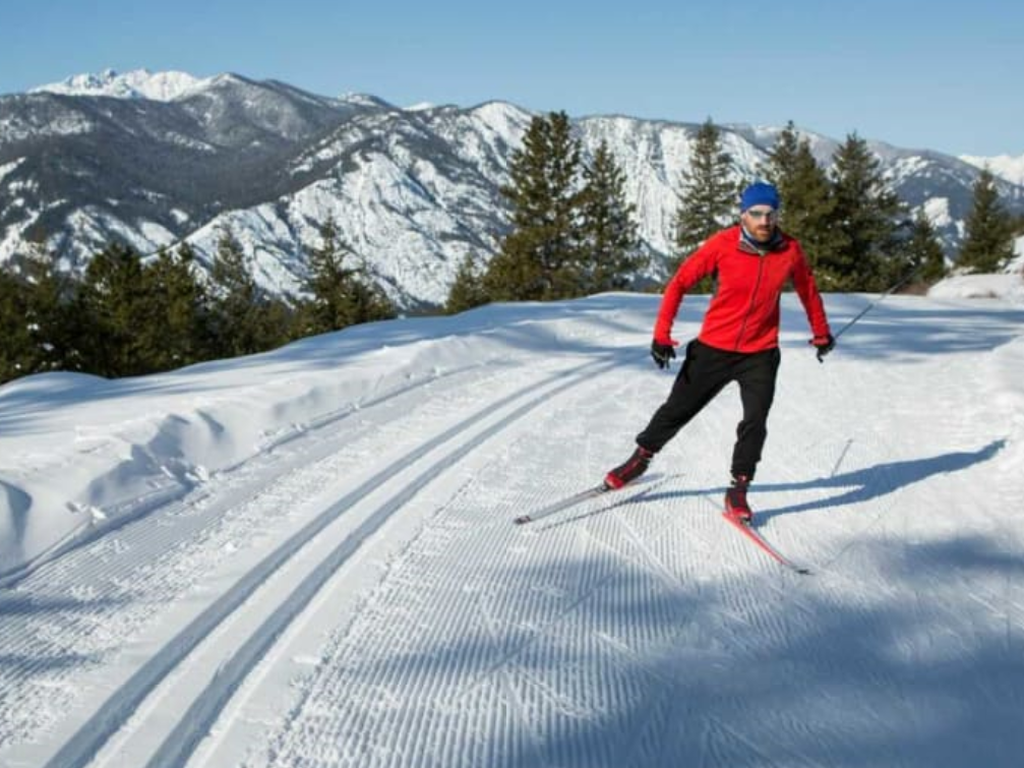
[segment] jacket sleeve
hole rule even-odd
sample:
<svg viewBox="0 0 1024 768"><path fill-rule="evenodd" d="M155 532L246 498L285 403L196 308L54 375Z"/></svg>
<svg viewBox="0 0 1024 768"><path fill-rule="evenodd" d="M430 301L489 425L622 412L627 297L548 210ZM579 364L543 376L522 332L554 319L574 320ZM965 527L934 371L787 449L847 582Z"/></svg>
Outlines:
<svg viewBox="0 0 1024 768"><path fill-rule="evenodd" d="M706 242L682 262L676 273L667 285L662 298L654 329L653 339L659 343L666 344L674 343L671 337L672 327L685 293L704 277L712 273L716 264L715 249L710 243Z"/></svg>
<svg viewBox="0 0 1024 768"><path fill-rule="evenodd" d="M802 249L797 247L792 279L796 291L806 312L809 324L815 337L826 337L831 333L821 296L819 292L812 272Z"/></svg>

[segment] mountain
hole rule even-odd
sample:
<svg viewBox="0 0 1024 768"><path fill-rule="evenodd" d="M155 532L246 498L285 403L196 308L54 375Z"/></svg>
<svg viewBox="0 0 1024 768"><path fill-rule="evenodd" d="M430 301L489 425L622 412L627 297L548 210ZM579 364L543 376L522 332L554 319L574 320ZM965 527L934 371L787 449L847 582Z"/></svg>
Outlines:
<svg viewBox="0 0 1024 768"><path fill-rule="evenodd" d="M106 96L121 98L142 98L163 101L172 100L189 92L205 87L208 81L197 78L190 74L176 71L153 73L145 69L134 70L123 75L109 69L97 74L83 74L70 77L63 81L30 89L31 93L46 92L73 95Z"/></svg>
<svg viewBox="0 0 1024 768"><path fill-rule="evenodd" d="M277 294L295 294L305 268L304 247L318 243L318 227L329 215L387 293L406 311L443 303L460 262L468 253L490 258L505 230L508 210L499 188L508 181L508 163L534 113L500 100L471 107L417 105L406 110L369 95L319 96L273 80L257 82L231 73L202 80L183 73L137 72L79 76L25 93L0 97L0 262L26 249L27 243L43 240L67 269L81 269L93 252L116 238L147 254L186 239L196 248L202 265L208 265L223 227L229 227L246 249L259 282ZM689 166L691 141L700 124L635 119L627 116L587 116L576 120L587 155L605 140L628 177L627 195L637 207L639 228L646 247L654 254L669 255L681 175ZM870 141L894 190L913 207L926 210L951 254L959 243L979 168L964 160L932 151L903 149ZM783 128L745 125L721 125L724 145L736 161L736 176L752 177ZM1010 209L1024 213L1024 185L1002 178L999 191ZM827 164L840 142L806 130L818 160ZM665 266L657 259L649 277L662 276Z"/></svg>
<svg viewBox="0 0 1024 768"><path fill-rule="evenodd" d="M964 155L960 159L979 168L987 167L996 177L1017 185L1024 185L1024 155L1015 157L1006 155L1002 155L991 157L970 156Z"/></svg>

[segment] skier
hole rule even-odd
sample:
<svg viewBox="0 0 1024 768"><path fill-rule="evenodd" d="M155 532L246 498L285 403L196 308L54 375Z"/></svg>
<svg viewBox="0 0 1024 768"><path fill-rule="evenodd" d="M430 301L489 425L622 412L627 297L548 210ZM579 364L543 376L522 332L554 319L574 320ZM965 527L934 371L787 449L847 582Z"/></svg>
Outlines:
<svg viewBox="0 0 1024 768"><path fill-rule="evenodd" d="M766 422L773 399L780 356L778 337L780 317L779 301L784 285L791 280L807 315L819 361L836 345L813 276L799 241L778 229L779 193L773 185L757 181L743 191L740 204L740 223L712 235L683 262L665 289L654 328L651 355L661 369L668 367L679 343L671 338L671 329L684 294L707 275L715 275L718 282L697 338L687 343L684 362L667 399L655 412L646 428L636 436L636 449L627 461L606 474L605 485L618 490L644 473L653 457L732 380L738 383L744 416L738 425L731 466L732 482L725 495L725 513L737 522L749 525L753 515L746 496L766 439Z"/></svg>

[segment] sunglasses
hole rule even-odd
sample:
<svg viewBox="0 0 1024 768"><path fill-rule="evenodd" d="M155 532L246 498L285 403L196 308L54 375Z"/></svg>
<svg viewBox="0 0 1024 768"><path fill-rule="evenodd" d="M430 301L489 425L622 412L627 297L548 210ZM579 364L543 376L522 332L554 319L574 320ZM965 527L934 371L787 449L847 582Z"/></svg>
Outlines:
<svg viewBox="0 0 1024 768"><path fill-rule="evenodd" d="M778 217L778 212L774 209L748 209L745 213L755 220L759 220L763 218L769 221L775 221Z"/></svg>

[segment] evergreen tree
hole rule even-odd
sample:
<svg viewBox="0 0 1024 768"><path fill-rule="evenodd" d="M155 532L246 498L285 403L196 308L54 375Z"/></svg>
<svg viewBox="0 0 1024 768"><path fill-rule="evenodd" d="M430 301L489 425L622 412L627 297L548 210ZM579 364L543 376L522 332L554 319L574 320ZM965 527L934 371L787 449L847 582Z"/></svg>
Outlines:
<svg viewBox="0 0 1024 768"><path fill-rule="evenodd" d="M219 237L215 256L210 273L212 295L209 300L209 313L214 355L218 357L232 357L265 351L289 340L292 326L290 314L281 302L270 299L258 285L248 268L242 246L229 229L224 227Z"/></svg>
<svg viewBox="0 0 1024 768"><path fill-rule="evenodd" d="M592 163L583 169L584 186L580 196L581 222L581 279L580 292L586 294L626 288L630 284L632 275L645 264L646 260L640 252L640 242L634 217L636 207L626 201L625 188L625 176L614 160L606 142L602 141L596 152Z"/></svg>
<svg viewBox="0 0 1024 768"><path fill-rule="evenodd" d="M348 301L350 324L356 324L386 320L397 317L397 312L393 304L369 277L370 271L365 262L362 261L356 275L356 279L352 282Z"/></svg>
<svg viewBox="0 0 1024 768"><path fill-rule="evenodd" d="M472 253L467 253L461 262L457 271L454 282L450 288L444 309L446 314L454 314L486 304L488 300L483 284L483 271Z"/></svg>
<svg viewBox="0 0 1024 768"><path fill-rule="evenodd" d="M183 242L174 254L164 249L143 269L144 291L149 308L151 321L140 329L141 343L147 359L155 370L168 370L190 364L205 358L208 346L206 335L205 315L206 293L195 273L195 252L189 244Z"/></svg>
<svg viewBox="0 0 1024 768"><path fill-rule="evenodd" d="M524 136L523 147L512 152L510 164L511 184L501 190L512 206L512 229L503 239L499 253L491 260L483 279L484 291L489 300L508 301L557 299L579 294L578 254L579 250L578 199L578 177L581 150L579 140L573 136L568 116L563 112L534 117Z"/></svg>
<svg viewBox="0 0 1024 768"><path fill-rule="evenodd" d="M309 249L309 273L304 287L313 297L300 308L303 335L317 334L342 329L350 325L395 317L395 311L387 297L365 278L366 267L350 267L348 263L354 255L350 247L342 240L335 221L329 217L320 227L320 246Z"/></svg>
<svg viewBox="0 0 1024 768"><path fill-rule="evenodd" d="M40 242L30 244L27 255L16 255L12 262L12 272L19 287L19 302L22 308L19 322L24 326L28 335L28 346L21 360L22 374L61 370L81 370L82 359L79 347L79 338L83 333L73 314L72 307L79 284L67 274L58 270L53 256L45 252L45 246Z"/></svg>
<svg viewBox="0 0 1024 768"><path fill-rule="evenodd" d="M812 266L816 266L819 260L825 263L833 262L848 244L842 231L832 226L833 213L836 204L827 174L814 158L807 137L800 139L793 122L789 121L777 140L760 171L764 178L778 188L782 202L780 226L787 233L799 240ZM822 288L827 288L828 274L818 278Z"/></svg>
<svg viewBox="0 0 1024 768"><path fill-rule="evenodd" d="M1000 203L994 175L986 166L980 173L974 185L972 206L965 223L965 238L959 254L957 265L974 273L994 273L1004 267L1014 257L1014 221Z"/></svg>
<svg viewBox="0 0 1024 768"><path fill-rule="evenodd" d="M912 271L916 273L916 282L929 286L942 279L946 275L945 256L933 226L923 210L918 210L912 224L909 236L905 244L908 272Z"/></svg>
<svg viewBox="0 0 1024 768"><path fill-rule="evenodd" d="M876 291L888 288L895 269L889 261L890 256L899 251L897 239L899 223L905 215L905 207L887 186L882 175L880 162L869 150L866 142L855 134L850 134L834 155L831 176L835 205L831 217L833 226L845 239L842 251L822 254L817 261L822 287L829 290L848 291Z"/></svg>
<svg viewBox="0 0 1024 768"><path fill-rule="evenodd" d="M24 284L6 265L0 265L0 384L33 372L32 340L28 322L26 322L26 306Z"/></svg>
<svg viewBox="0 0 1024 768"><path fill-rule="evenodd" d="M712 234L728 224L734 219L737 200L736 182L732 177L733 164L731 156L724 151L719 130L709 117L697 132L690 161L690 169L683 173L680 200L675 219L675 244L678 264Z"/></svg>
<svg viewBox="0 0 1024 768"><path fill-rule="evenodd" d="M347 267L346 257L352 254L349 246L341 240L334 218L329 218L319 226L320 245L308 248L308 270L304 285L305 290L310 293L312 298L301 305L300 312L302 319L302 335L313 335L341 329L350 324L348 313L348 286L354 278L355 270Z"/></svg>
<svg viewBox="0 0 1024 768"><path fill-rule="evenodd" d="M148 337L144 329L153 321L143 279L143 267L138 254L130 247L114 242L92 257L86 269L78 308L84 321L83 326L87 331L81 342L84 357L83 364L87 371L108 377L140 375L156 369L145 343Z"/></svg>

